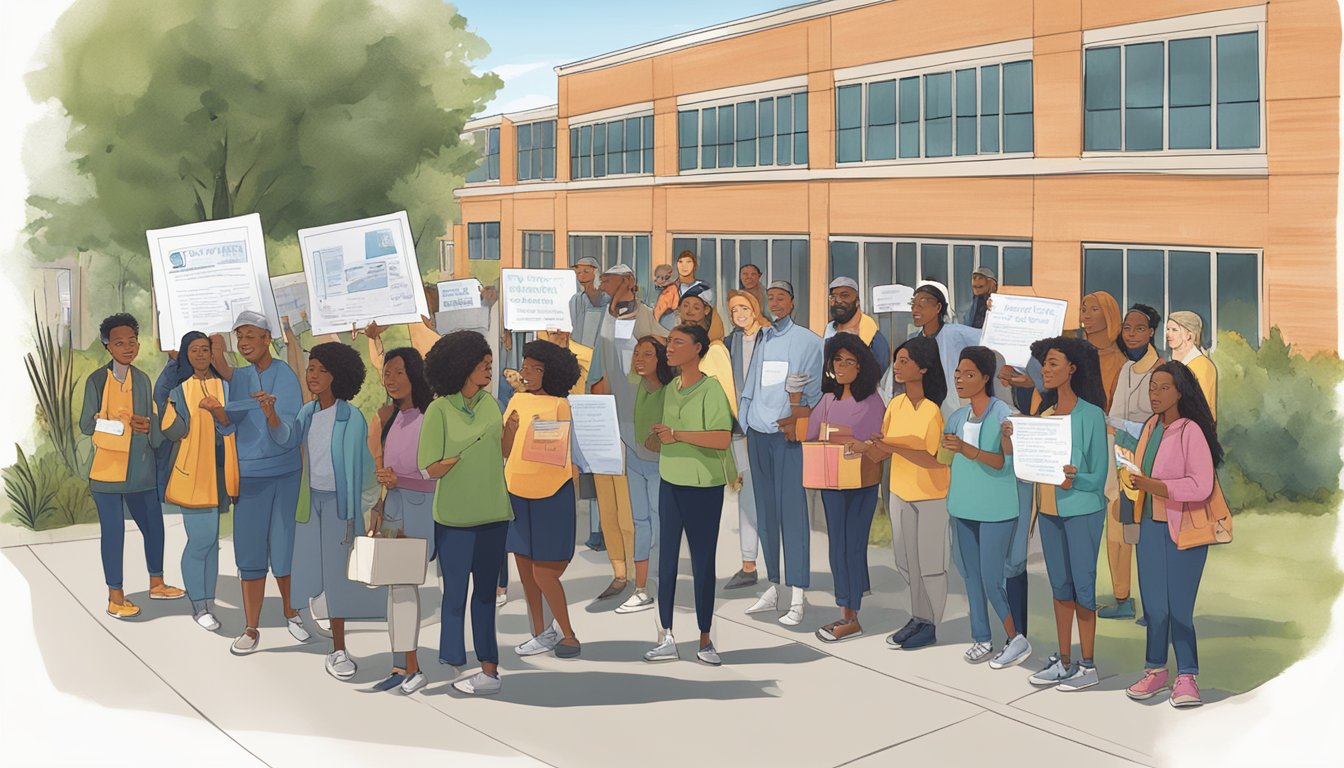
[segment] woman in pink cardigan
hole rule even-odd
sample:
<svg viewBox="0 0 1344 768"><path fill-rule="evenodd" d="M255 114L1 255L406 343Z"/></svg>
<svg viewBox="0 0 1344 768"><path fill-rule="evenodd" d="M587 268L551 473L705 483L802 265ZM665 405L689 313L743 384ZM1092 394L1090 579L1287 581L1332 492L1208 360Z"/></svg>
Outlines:
<svg viewBox="0 0 1344 768"><path fill-rule="evenodd" d="M1215 491L1215 469L1223 457L1210 408L1195 377L1183 363L1170 361L1154 369L1148 393L1154 415L1145 423L1135 457L1143 474L1122 471L1122 480L1130 489L1139 491L1134 518L1124 522L1141 526L1137 552L1140 592L1148 619L1145 676L1126 691L1131 699L1148 700L1168 687L1168 644L1175 648L1177 674L1170 700L1173 707L1198 707L1201 702L1195 678L1198 673L1198 658L1193 620L1195 599L1207 556L1207 545L1180 551L1175 543L1185 513L1206 503Z"/></svg>

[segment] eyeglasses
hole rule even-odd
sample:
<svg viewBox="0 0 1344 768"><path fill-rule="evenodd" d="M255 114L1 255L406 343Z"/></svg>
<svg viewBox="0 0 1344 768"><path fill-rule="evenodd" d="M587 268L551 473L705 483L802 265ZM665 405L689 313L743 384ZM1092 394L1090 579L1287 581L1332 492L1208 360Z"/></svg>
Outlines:
<svg viewBox="0 0 1344 768"><path fill-rule="evenodd" d="M834 358L832 361L833 368L844 368L849 369L859 367L859 361L854 359L850 359Z"/></svg>

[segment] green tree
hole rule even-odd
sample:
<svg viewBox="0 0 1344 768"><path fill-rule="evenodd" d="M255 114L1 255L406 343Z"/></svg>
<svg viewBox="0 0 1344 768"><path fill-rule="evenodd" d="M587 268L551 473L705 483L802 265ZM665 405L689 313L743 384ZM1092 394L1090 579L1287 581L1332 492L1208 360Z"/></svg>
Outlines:
<svg viewBox="0 0 1344 768"><path fill-rule="evenodd" d="M259 212L269 240L272 270L289 259L297 229L407 209L422 271L437 265L437 242L456 213L451 192L478 161L478 151L459 139L465 122L491 99L503 82L494 74L475 75L470 66L489 51L453 7L438 0L77 0L54 27L48 62L28 77L28 89L39 102L55 98L69 118L65 147L75 172L91 184L83 195L34 194L30 199L29 249L39 260L76 251L92 253L91 267L108 281L91 313L139 304L150 284L144 230Z"/></svg>

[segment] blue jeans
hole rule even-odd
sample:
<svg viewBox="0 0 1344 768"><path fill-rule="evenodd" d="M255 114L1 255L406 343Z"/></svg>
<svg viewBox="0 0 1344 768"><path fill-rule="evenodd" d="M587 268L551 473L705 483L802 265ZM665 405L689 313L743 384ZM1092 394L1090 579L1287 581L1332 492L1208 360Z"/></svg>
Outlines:
<svg viewBox="0 0 1344 768"><path fill-rule="evenodd" d="M712 624L716 575L715 560L722 510L724 486L694 487L676 485L663 480L660 485L660 515L661 539L666 550L659 562L658 602L659 618L664 629L671 631L681 542L684 530L690 554L695 606L700 633L708 633Z"/></svg>
<svg viewBox="0 0 1344 768"><path fill-rule="evenodd" d="M1073 601L1086 610L1095 611L1097 607L1095 589L1098 557L1106 516L1104 508L1092 513L1066 517L1051 515L1039 515L1041 542L1054 599L1058 601Z"/></svg>
<svg viewBox="0 0 1344 768"><path fill-rule="evenodd" d="M1031 528L1031 514L1033 503L1033 484L1018 480L1017 486L1019 510L1007 559L1005 572L1007 597L1016 630L1023 635L1027 635L1028 620L1027 603L1028 598L1027 557Z"/></svg>
<svg viewBox="0 0 1344 768"><path fill-rule="evenodd" d="M460 528L434 523L436 552L443 583L439 660L460 668L467 663L464 639L468 580L472 581L471 610L474 647L478 661L498 664L499 656L496 633L495 583L506 557L505 544L509 528L508 520L471 527Z"/></svg>
<svg viewBox="0 0 1344 768"><path fill-rule="evenodd" d="M632 449L626 448L627 479L629 490L634 530L634 551L633 560L637 562L650 560L652 552L657 544L659 532L659 513L660 481L658 461L642 461ZM656 572L656 565L651 564L651 569Z"/></svg>
<svg viewBox="0 0 1344 768"><path fill-rule="evenodd" d="M118 590L123 589L124 526L123 503L142 534L145 557L149 575L160 578L163 574L164 530L163 518L157 488L146 491L122 494L96 492L92 493L99 517L101 535L100 550L106 585L111 589Z"/></svg>
<svg viewBox="0 0 1344 768"><path fill-rule="evenodd" d="M781 537L786 568L783 581L786 585L805 589L810 586L810 526L805 491L802 485L802 443L790 441L781 433L763 433L748 429L747 449L753 481L756 508L768 580L779 585Z"/></svg>
<svg viewBox="0 0 1344 768"><path fill-rule="evenodd" d="M985 601L993 607L1001 622L1009 617L1010 611L1007 596L1005 569L1017 521L987 522L967 520L953 517L952 523L956 533L955 541L960 550L962 574L966 587L973 643L990 642L993 637Z"/></svg>
<svg viewBox="0 0 1344 768"><path fill-rule="evenodd" d="M1177 674L1197 675L1199 670L1194 617L1194 606L1209 547L1203 546L1180 551L1171 540L1166 522L1158 522L1149 518L1142 521L1137 553L1140 592L1148 622L1145 660L1147 668L1165 668L1168 660L1168 645L1174 647L1177 664Z"/></svg>
<svg viewBox="0 0 1344 768"><path fill-rule="evenodd" d="M227 512L230 504L222 466L217 473L219 505L211 508L189 509L167 503L163 507L180 511L187 538L181 558L181 565L184 587L190 600L194 603L214 599L218 576L219 524L220 515Z"/></svg>
<svg viewBox="0 0 1344 768"><path fill-rule="evenodd" d="M268 569L278 578L289 576L292 568L297 509L300 492L301 471L275 477L241 477L240 492L235 508L234 542L236 563L242 580L264 579Z"/></svg>
<svg viewBox="0 0 1344 768"><path fill-rule="evenodd" d="M860 610L863 593L867 587L868 565L867 554L869 534L877 503L879 485L864 488L844 490L821 490L821 497L827 523L830 565L834 582L835 599L838 606L856 611Z"/></svg>

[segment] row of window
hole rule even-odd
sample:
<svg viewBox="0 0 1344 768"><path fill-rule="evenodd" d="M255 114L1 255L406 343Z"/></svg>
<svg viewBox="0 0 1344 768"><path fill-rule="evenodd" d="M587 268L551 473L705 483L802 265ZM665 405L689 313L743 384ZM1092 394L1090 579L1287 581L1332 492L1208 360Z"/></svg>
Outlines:
<svg viewBox="0 0 1344 768"><path fill-rule="evenodd" d="M649 115L586 125L570 129L570 169L572 179L599 178L612 175L653 173L653 116Z"/></svg>
<svg viewBox="0 0 1344 768"><path fill-rule="evenodd" d="M1113 295L1123 308L1139 302L1153 307L1166 318L1175 310L1195 311L1205 322L1202 346L1211 347L1217 332L1234 331L1256 344L1261 337L1261 256L1254 251L1114 245L1086 245L1083 250L1083 294L1102 290ZM829 279L844 276L857 280L867 297L876 286L895 284L913 285L929 279L950 287L953 312L963 321L971 302L970 276L979 265L993 268L1004 286L1030 287L1032 283L1033 265L1031 242L911 238L851 237L833 237L829 247ZM673 236L672 253L692 252L698 259L697 277L713 288L720 311L726 306L727 291L739 287L739 270L749 263L762 272L762 284L785 279L800 288L794 300L800 317L808 317L810 275L809 240L795 236L743 235ZM569 234L569 259L594 258L603 269L623 262L634 270L642 299L653 302L650 234ZM499 224L495 221L468 224L468 246L470 259L499 259ZM523 267L550 268L555 264L553 232L523 232ZM908 332L908 312L879 317L884 329L902 339ZM1155 339L1160 349L1166 346L1160 333Z"/></svg>
<svg viewBox="0 0 1344 768"><path fill-rule="evenodd" d="M807 92L800 92L678 112L678 168L683 170L742 167L806 165L808 161Z"/></svg>

